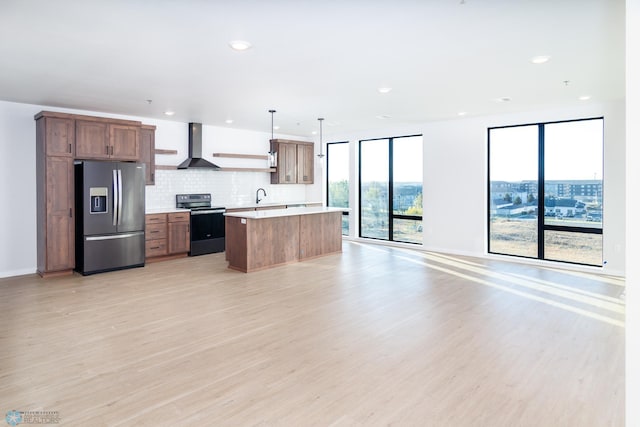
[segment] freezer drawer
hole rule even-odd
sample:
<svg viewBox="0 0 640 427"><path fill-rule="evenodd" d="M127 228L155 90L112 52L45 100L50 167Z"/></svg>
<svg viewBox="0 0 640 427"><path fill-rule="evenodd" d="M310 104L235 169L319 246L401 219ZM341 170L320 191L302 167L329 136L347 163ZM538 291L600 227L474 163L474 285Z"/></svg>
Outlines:
<svg viewBox="0 0 640 427"><path fill-rule="evenodd" d="M145 254L145 234L143 230L138 232L114 234L110 235L84 236L82 248L77 250L77 264L76 269L84 275L92 274L107 271L127 268L144 266Z"/></svg>

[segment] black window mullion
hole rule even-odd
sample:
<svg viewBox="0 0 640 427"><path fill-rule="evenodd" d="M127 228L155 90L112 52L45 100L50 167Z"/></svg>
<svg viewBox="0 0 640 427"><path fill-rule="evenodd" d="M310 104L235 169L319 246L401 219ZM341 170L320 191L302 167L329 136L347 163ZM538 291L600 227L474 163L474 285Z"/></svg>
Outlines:
<svg viewBox="0 0 640 427"><path fill-rule="evenodd" d="M363 141L359 141L358 148L358 208L358 219L357 217L358 225L358 237L362 237L362 219L361 221L362 215L362 145Z"/></svg>
<svg viewBox="0 0 640 427"><path fill-rule="evenodd" d="M538 204L538 222L537 231L538 259L544 259L544 232L545 210L544 204L545 200L545 188L544 165L544 125L539 123L538 128Z"/></svg>
<svg viewBox="0 0 640 427"><path fill-rule="evenodd" d="M388 240L393 242L393 138L389 138L388 149L389 149L388 160L389 158L388 191L388 225L389 223L388 232Z"/></svg>

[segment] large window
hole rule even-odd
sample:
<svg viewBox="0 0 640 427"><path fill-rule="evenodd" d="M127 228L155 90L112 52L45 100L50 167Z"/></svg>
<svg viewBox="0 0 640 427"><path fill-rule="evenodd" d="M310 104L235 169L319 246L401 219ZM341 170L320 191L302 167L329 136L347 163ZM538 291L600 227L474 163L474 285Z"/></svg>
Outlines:
<svg viewBox="0 0 640 427"><path fill-rule="evenodd" d="M423 176L422 135L360 141L360 237L411 243L422 243L422 190Z"/></svg>
<svg viewBox="0 0 640 427"><path fill-rule="evenodd" d="M582 264L602 266L603 118L497 128L489 128L489 252Z"/></svg>
<svg viewBox="0 0 640 427"><path fill-rule="evenodd" d="M349 208L349 142L327 143L327 206ZM342 218L342 235L349 235L349 212L345 211Z"/></svg>

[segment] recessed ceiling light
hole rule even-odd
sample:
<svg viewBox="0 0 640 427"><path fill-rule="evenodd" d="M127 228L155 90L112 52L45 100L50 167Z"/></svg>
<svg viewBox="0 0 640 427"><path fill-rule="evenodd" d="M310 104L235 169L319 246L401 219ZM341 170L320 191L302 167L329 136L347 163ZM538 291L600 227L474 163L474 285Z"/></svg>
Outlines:
<svg viewBox="0 0 640 427"><path fill-rule="evenodd" d="M546 56L542 55L540 56L536 56L531 58L530 61L531 63L536 64L543 64L549 61L551 57L550 56Z"/></svg>
<svg viewBox="0 0 640 427"><path fill-rule="evenodd" d="M274 130L279 130L280 128L280 126L276 125L274 126L273 127Z"/></svg>
<svg viewBox="0 0 640 427"><path fill-rule="evenodd" d="M378 87L378 92L383 94L388 93L393 89L389 87L380 87L379 89Z"/></svg>
<svg viewBox="0 0 640 427"><path fill-rule="evenodd" d="M225 122L227 124L232 124L233 122L233 120L231 119L226 119Z"/></svg>
<svg viewBox="0 0 640 427"><path fill-rule="evenodd" d="M169 111L165 111L164 114L168 116L172 116L176 113L174 111L168 110Z"/></svg>
<svg viewBox="0 0 640 427"><path fill-rule="evenodd" d="M244 51L249 49L253 46L249 42L241 40L236 40L229 42L229 46L233 49L237 51Z"/></svg>
<svg viewBox="0 0 640 427"><path fill-rule="evenodd" d="M314 131L311 132L312 135L316 135L318 132L314 130Z"/></svg>
<svg viewBox="0 0 640 427"><path fill-rule="evenodd" d="M591 96L587 95L583 95L585 96L580 96L578 99L582 101L586 101L591 99Z"/></svg>
<svg viewBox="0 0 640 427"><path fill-rule="evenodd" d="M468 114L468 113L464 111L460 111L459 113L458 111L458 116L464 116Z"/></svg>
<svg viewBox="0 0 640 427"><path fill-rule="evenodd" d="M510 102L511 100L511 98L509 97L500 97L494 100L497 102Z"/></svg>
<svg viewBox="0 0 640 427"><path fill-rule="evenodd" d="M393 118L389 115L377 115L376 118L381 119L390 119Z"/></svg>

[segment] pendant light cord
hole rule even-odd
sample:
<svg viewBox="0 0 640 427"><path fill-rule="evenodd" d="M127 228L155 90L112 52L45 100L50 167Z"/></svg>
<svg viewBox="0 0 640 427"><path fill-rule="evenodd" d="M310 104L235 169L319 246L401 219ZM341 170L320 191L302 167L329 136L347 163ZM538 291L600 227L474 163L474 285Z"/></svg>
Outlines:
<svg viewBox="0 0 640 427"><path fill-rule="evenodd" d="M318 155L319 158L323 158L324 157L323 150L323 141L322 124L324 120L324 118L318 118L318 120L320 124L320 133L319 131L320 137L320 152Z"/></svg>

